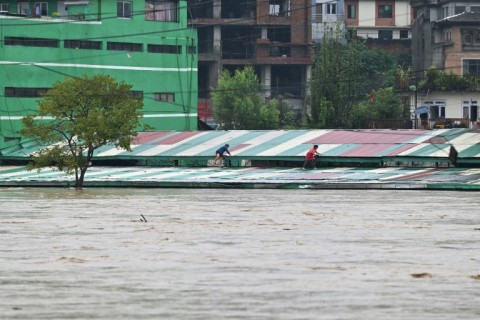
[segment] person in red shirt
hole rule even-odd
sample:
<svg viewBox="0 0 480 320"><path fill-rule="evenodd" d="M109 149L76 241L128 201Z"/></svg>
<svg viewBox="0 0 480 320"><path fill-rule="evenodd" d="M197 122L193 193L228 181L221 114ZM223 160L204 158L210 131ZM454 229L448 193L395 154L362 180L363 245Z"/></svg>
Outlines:
<svg viewBox="0 0 480 320"><path fill-rule="evenodd" d="M315 145L309 149L306 154L304 163L302 169L304 170L309 166L311 166L312 169L316 169L316 157L321 155L317 152L318 146L319 145Z"/></svg>

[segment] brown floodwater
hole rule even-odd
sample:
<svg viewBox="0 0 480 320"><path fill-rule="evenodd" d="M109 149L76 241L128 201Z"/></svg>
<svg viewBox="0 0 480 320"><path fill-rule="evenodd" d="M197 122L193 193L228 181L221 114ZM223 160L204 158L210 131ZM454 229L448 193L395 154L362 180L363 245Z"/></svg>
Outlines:
<svg viewBox="0 0 480 320"><path fill-rule="evenodd" d="M0 189L0 319L342 319L480 319L480 195L474 192L366 190L113 189Z"/></svg>

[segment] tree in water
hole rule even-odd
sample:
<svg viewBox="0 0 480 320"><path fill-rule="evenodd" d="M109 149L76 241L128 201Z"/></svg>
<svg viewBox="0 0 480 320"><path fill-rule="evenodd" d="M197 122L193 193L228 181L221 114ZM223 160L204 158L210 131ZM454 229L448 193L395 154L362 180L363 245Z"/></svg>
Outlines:
<svg viewBox="0 0 480 320"><path fill-rule="evenodd" d="M130 151L130 145L132 140L137 134L136 130L139 126L142 115L140 111L143 106L142 100L134 97L131 91L132 85L123 82L117 83L113 77L105 75L95 75L91 77L85 75L80 78L67 78L62 82L57 82L38 103L39 109L36 114L25 116L22 120L24 128L20 131L25 137L34 138L42 145L46 146L33 154L29 169L41 169L47 167L54 167L69 174L75 174L75 188L79 189L83 188L85 173L90 166L95 150L106 145L112 145Z"/></svg>
<svg viewBox="0 0 480 320"><path fill-rule="evenodd" d="M261 85L257 76L250 65L241 70L239 69L235 70L233 77L226 69L221 75L216 89L212 88L212 97L214 104L214 113L217 121L221 126L221 128L226 130L239 129L245 130L264 129L276 129L279 125L279 113L277 101L274 99L265 102L261 94Z"/></svg>

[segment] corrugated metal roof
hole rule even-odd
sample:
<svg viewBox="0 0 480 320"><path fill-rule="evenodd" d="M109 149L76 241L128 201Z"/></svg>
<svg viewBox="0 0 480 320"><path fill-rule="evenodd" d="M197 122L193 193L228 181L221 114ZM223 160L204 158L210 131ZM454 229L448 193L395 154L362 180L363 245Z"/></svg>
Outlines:
<svg viewBox="0 0 480 320"><path fill-rule="evenodd" d="M127 151L110 146L104 146L95 152L95 159L114 159L163 158L174 159L197 158L207 159L213 157L217 149L226 143L230 144L230 152L239 158L248 159L283 159L302 160L308 148L315 144L319 145L318 151L326 157L359 158L426 158L448 158L449 149L452 144L459 153L459 159L465 158L480 159L480 132L468 129L440 129L436 130L286 130L264 131L259 130L211 131L177 131L141 132L132 143L132 151ZM40 147L27 147L1 156L4 158L19 157L27 157Z"/></svg>
<svg viewBox="0 0 480 320"><path fill-rule="evenodd" d="M317 170L303 170L299 168L266 168L250 167L222 169L213 167L197 168L173 167L108 167L94 166L87 171L85 179L85 187L213 187L250 188L330 188L403 189L434 189L457 190L480 190L480 169L456 168L414 168L398 167L376 168L354 168L350 167L334 168L321 168ZM25 186L56 186L60 187L73 186L74 178L56 170L47 167L40 172L34 170L29 172L26 167L0 166L0 186L20 187Z"/></svg>

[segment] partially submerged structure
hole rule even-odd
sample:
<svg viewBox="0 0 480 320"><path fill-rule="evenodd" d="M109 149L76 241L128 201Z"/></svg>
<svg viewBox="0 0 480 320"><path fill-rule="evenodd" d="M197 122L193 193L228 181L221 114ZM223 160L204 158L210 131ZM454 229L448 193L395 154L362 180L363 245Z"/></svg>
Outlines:
<svg viewBox="0 0 480 320"><path fill-rule="evenodd" d="M342 166L369 167L403 166L408 167L448 167L453 165L467 167L480 167L480 131L459 128L455 129L421 130L281 130L263 131L259 130L209 131L173 131L141 132L131 145L132 151L126 151L110 146L102 147L95 152L93 165L136 166L157 166L204 167L213 166L212 161L218 148L228 143L233 157L229 158L231 166L240 167L250 166L259 167L299 167L303 161L306 151L314 144L319 145L318 151L323 155L319 160L321 166L336 167ZM40 148L45 147L29 143L24 145L22 149L2 154L0 160L2 164L26 164L30 159L30 155ZM454 160L451 153L452 146L457 153Z"/></svg>

